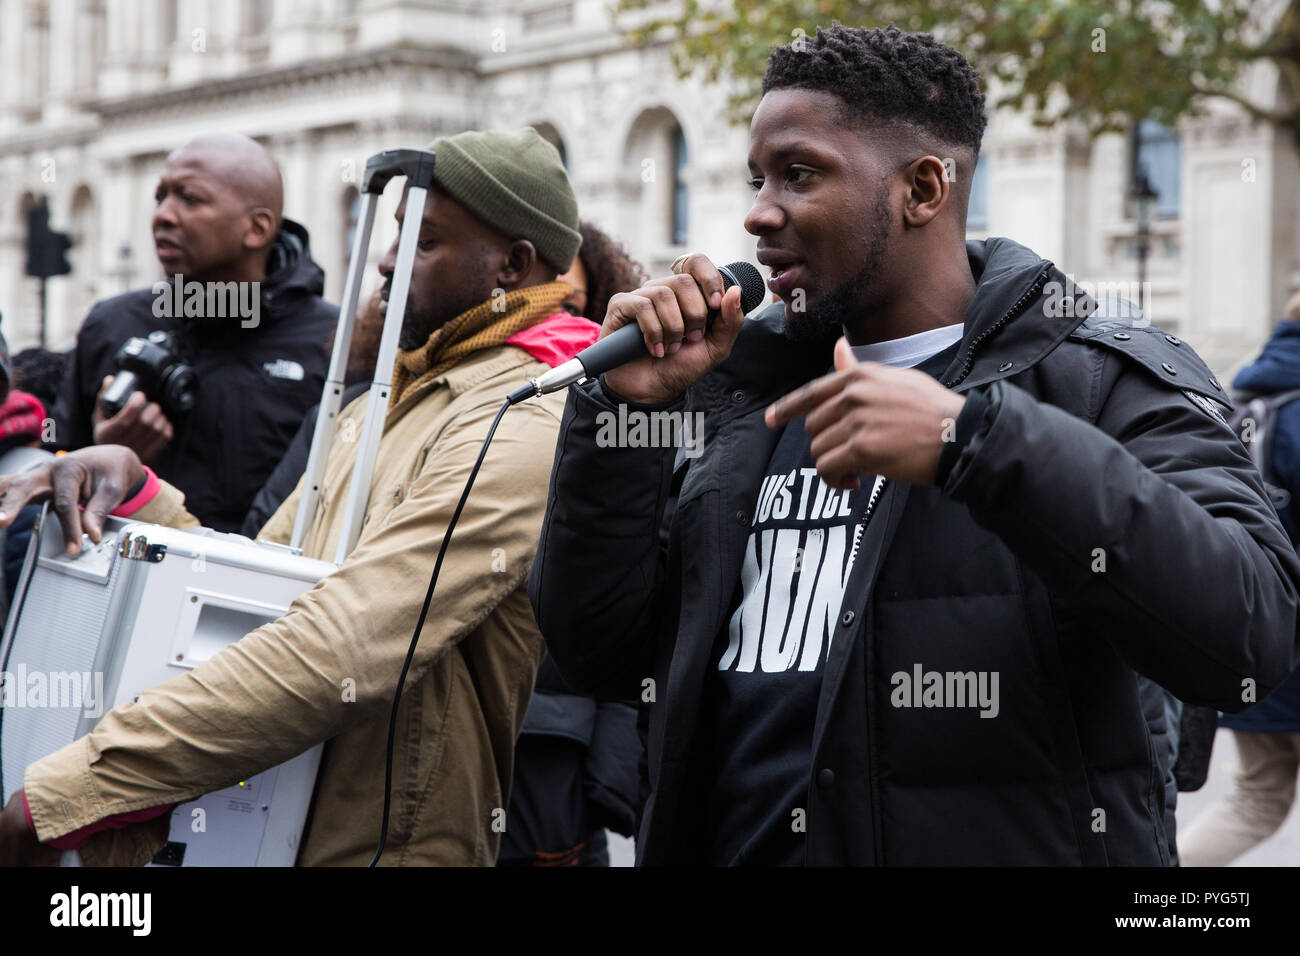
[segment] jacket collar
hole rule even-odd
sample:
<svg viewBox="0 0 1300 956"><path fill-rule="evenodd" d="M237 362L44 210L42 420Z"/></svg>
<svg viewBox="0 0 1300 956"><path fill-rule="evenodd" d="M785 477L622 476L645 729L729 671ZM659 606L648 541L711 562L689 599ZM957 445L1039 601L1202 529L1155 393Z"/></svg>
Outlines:
<svg viewBox="0 0 1300 956"><path fill-rule="evenodd" d="M519 380L516 384L522 384L534 374L538 361L526 352L514 346L503 345L479 350L463 359L454 366L439 375L424 378L410 386L399 405L389 410L385 420L385 431L436 389L446 387L452 400L488 380L518 368ZM503 402L509 389L504 382L501 398Z"/></svg>

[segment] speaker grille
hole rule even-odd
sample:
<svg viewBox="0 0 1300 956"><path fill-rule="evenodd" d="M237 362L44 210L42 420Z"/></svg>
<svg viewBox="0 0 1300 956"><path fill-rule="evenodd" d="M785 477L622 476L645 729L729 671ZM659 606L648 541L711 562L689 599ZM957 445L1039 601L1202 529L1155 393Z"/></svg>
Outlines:
<svg viewBox="0 0 1300 956"><path fill-rule="evenodd" d="M97 691L92 671L105 629L107 610L118 580L122 562L115 562L106 584L65 574L62 569L38 564L33 573L6 665L6 681L13 684L3 697L10 704L0 715L0 768L5 803L22 785L26 767L76 739L78 727L89 702L84 695ZM110 709L107 701L95 700L99 715ZM44 705L40 707L36 689L44 682ZM49 521L53 534L59 534L57 522ZM92 682L89 688L81 687L88 674ZM80 696L73 691L73 687L82 688Z"/></svg>

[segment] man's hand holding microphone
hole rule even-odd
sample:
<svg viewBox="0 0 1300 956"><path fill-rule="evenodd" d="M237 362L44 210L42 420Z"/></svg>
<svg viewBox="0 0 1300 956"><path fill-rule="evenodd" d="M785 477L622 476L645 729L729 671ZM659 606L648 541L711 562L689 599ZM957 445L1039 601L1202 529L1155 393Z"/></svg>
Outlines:
<svg viewBox="0 0 1300 956"><path fill-rule="evenodd" d="M744 322L740 284L724 290L723 275L705 255L693 254L678 263L679 274L652 281L632 292L612 296L601 331L601 339L628 324L638 324L645 342L647 355L604 372L604 383L619 396L633 403L655 405L671 402L728 357ZM711 309L718 314L710 326L707 322Z"/></svg>
<svg viewBox="0 0 1300 956"><path fill-rule="evenodd" d="M859 487L861 477L881 476L915 484L933 484L944 440L955 437L954 424L966 400L922 371L857 361L846 338L841 337L834 350L834 370L779 399L765 411L767 426L777 429L804 415L819 475L833 487L843 490ZM678 274L652 281L636 291L612 296L602 328L601 339L630 323L639 325L648 354L604 372L604 383L619 397L638 404L658 405L670 402L727 359L744 323L739 284L724 290L722 274L706 256L697 253L678 261ZM711 325L706 321L711 311L718 313Z"/></svg>

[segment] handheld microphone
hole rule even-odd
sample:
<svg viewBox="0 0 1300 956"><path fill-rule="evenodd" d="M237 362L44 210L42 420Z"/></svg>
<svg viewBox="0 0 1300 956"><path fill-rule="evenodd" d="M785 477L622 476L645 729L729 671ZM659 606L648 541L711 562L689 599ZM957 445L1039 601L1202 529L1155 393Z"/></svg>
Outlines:
<svg viewBox="0 0 1300 956"><path fill-rule="evenodd" d="M513 405L530 398L559 390L579 381L597 377L605 372L647 354L643 335L637 322L630 322L577 354L573 359L532 380L508 395L508 403ZM743 314L759 307L765 294L765 287L759 272L750 262L738 261L719 268L725 291L736 284L742 288L740 307ZM708 322L712 322L717 310L709 310Z"/></svg>

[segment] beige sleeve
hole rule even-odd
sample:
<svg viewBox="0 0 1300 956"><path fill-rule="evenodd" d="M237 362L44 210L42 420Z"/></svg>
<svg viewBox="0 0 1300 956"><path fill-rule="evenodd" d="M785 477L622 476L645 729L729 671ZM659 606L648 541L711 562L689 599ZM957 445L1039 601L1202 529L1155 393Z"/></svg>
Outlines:
<svg viewBox="0 0 1300 956"><path fill-rule="evenodd" d="M155 496L145 505L130 515L128 520L139 521L184 530L200 526L198 519L186 510L184 493L160 479L161 488Z"/></svg>
<svg viewBox="0 0 1300 956"><path fill-rule="evenodd" d="M274 766L333 736L349 726L387 712L444 534L497 407L494 402L466 411L440 439L407 496L336 572L295 601L284 618L259 628L198 667L107 713L89 735L27 768L25 782L28 804L40 839L49 840L111 815L192 799ZM524 585L540 537L559 422L555 409L540 402L520 404L504 416L451 541L406 687L411 687L437 659L470 633L510 594ZM138 824L103 839L124 846ZM344 680L355 681L355 702L344 702Z"/></svg>

